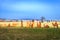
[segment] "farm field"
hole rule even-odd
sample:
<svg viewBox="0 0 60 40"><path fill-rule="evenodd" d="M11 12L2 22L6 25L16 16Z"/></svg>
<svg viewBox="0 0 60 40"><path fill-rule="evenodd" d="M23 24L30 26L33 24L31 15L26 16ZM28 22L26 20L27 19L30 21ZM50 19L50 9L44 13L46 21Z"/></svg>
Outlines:
<svg viewBox="0 0 60 40"><path fill-rule="evenodd" d="M0 40L60 40L60 28L0 28Z"/></svg>

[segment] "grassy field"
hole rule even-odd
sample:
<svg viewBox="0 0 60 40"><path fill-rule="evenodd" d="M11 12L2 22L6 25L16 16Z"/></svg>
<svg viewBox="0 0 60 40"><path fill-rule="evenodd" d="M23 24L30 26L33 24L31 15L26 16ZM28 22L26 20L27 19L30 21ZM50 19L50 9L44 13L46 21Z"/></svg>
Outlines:
<svg viewBox="0 0 60 40"><path fill-rule="evenodd" d="M0 40L60 40L60 29L58 28L0 28Z"/></svg>

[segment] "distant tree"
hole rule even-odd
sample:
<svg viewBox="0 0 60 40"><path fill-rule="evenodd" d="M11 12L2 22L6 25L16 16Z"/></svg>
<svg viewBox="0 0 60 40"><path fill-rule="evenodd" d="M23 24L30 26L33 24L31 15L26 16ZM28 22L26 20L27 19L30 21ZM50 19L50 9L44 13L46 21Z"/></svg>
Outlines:
<svg viewBox="0 0 60 40"><path fill-rule="evenodd" d="M4 18L0 18L0 22L2 22L6 20Z"/></svg>
<svg viewBox="0 0 60 40"><path fill-rule="evenodd" d="M43 22L45 19L46 18L42 16L41 18L41 22Z"/></svg>

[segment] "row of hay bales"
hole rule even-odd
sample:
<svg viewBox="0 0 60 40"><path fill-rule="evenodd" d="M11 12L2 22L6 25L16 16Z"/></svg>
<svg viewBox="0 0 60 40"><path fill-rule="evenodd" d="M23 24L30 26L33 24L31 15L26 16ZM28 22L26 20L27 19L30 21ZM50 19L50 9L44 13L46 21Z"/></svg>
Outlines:
<svg viewBox="0 0 60 40"><path fill-rule="evenodd" d="M42 22L34 20L36 21L34 21L26 20L28 21L24 20L23 21L13 22L15 21L11 22L0 22L0 27L20 27L33 28L37 28L35 27L40 28L60 28L60 22L56 21L50 22L46 22L46 21L42 23Z"/></svg>

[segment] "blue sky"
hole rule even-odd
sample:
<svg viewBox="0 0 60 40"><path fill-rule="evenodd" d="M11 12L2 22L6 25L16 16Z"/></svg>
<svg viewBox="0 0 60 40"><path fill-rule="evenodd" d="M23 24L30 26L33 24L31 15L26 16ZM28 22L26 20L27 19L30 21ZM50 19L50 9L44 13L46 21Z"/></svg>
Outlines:
<svg viewBox="0 0 60 40"><path fill-rule="evenodd" d="M55 19L59 20L60 18L60 0L0 0L0 18L13 19L21 19L25 18L23 19L27 18L30 19L28 18L33 19L40 19L41 16L43 16L47 19Z"/></svg>

